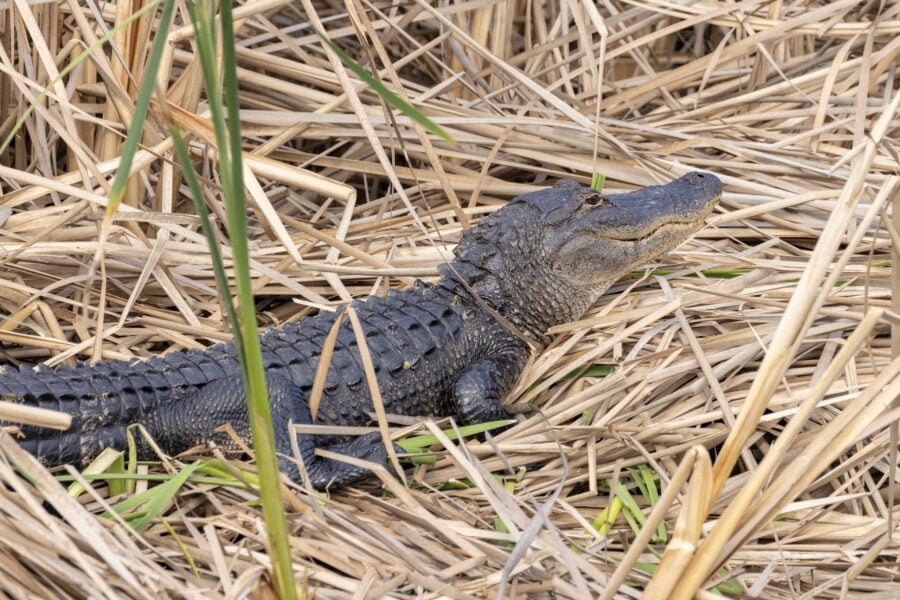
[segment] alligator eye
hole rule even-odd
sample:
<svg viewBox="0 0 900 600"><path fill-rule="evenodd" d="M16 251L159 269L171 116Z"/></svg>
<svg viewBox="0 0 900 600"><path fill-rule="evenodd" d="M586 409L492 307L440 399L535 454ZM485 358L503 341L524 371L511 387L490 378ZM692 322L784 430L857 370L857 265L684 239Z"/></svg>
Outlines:
<svg viewBox="0 0 900 600"><path fill-rule="evenodd" d="M581 199L584 204L590 206L597 206L601 205L604 201L604 197L600 193L596 192L591 192L582 196Z"/></svg>

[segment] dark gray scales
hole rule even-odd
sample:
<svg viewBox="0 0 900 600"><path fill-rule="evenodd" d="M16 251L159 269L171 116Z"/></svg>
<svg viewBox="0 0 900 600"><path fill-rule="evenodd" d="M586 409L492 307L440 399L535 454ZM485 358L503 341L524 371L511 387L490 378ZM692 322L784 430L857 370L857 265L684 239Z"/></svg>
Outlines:
<svg viewBox="0 0 900 600"><path fill-rule="evenodd" d="M506 418L500 403L516 383L531 351L523 336L540 346L547 328L580 318L608 286L635 267L670 249L698 229L720 195L720 183L712 175L692 173L665 185L609 197L567 182L517 198L465 233L451 264L440 267L441 278L436 284L419 283L411 289L355 302L386 412L416 417L454 416L463 424ZM202 351L172 352L143 362L104 361L94 365L0 369L0 395L73 415L72 427L66 433L24 426L21 444L48 465L87 463L106 447L125 448L127 426L140 422L163 450L172 455L211 441L227 444L228 437L214 430L227 423L248 444L250 436L239 366L232 344L221 344ZM300 476L293 456L289 423L310 424L308 402L322 347L341 309L264 332L261 341L281 469L297 481ZM371 426L372 401L350 319L344 319L338 334L316 420L319 425ZM378 433L348 439L302 434L298 440L301 457L313 484L318 488L345 485L366 476L369 471L316 456L316 447L383 463L386 446ZM505 325L482 307L484 302L500 315Z"/></svg>

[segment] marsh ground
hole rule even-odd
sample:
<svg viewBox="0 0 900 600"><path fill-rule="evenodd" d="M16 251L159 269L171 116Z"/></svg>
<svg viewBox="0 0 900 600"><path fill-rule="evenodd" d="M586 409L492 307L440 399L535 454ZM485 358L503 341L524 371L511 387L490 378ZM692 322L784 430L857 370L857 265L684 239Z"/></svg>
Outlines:
<svg viewBox="0 0 900 600"><path fill-rule="evenodd" d="M725 182L724 198L708 227L674 252L614 287L582 321L556 330L553 346L532 361L509 405L540 410L487 442L434 444L435 463L414 473L412 486L386 495L378 478L324 498L296 491L286 495L298 582L315 598L495 597L503 580L509 597L676 597L813 598L893 598L900 595L891 432L900 371L891 349L891 246L897 247L897 128L900 4L856 0L749 2L320 1L271 0L236 6L239 70L253 264L260 325L277 325L333 304L432 276L464 227L521 193L566 177L588 181L600 171L607 191L629 190L698 169L714 172ZM228 338L206 246L162 123L173 118L192 139L197 171L207 179L206 203L221 222L216 163L186 14L181 10L158 81L168 107L153 106L125 205L120 207L98 265L98 227L155 28L155 9L118 31L67 75L59 72L143 2L10 2L0 12L0 140L13 135L0 157L0 335L3 361L27 363L124 358L208 345ZM0 443L0 586L8 597L240 597L266 593L267 563L254 495L227 473L188 478L140 532L127 531L149 507L118 520L102 516L120 491L102 481L73 500L5 436ZM380 98L328 53L310 27L311 22L451 134L453 145L425 133L381 104ZM149 469L171 483L195 457ZM409 436L448 427L440 423L418 427ZM24 464L36 487L9 467ZM662 517L659 527L640 526L648 515Z"/></svg>

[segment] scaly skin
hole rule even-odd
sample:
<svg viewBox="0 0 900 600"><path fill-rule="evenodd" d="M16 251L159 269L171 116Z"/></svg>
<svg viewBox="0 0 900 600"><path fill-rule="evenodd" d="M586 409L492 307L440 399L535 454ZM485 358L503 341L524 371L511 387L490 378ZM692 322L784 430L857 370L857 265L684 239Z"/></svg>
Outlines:
<svg viewBox="0 0 900 600"><path fill-rule="evenodd" d="M417 283L412 289L354 302L367 341L386 413L411 416L454 416L463 424L506 418L501 401L514 385L530 354L528 340L541 347L547 328L580 318L610 284L637 266L674 247L701 226L720 195L721 185L713 175L693 173L667 184L607 198L569 181L518 198L466 232L451 263L441 266L438 284ZM214 430L227 423L248 444L250 435L239 365L232 344L221 344L204 351L174 352L145 361L106 361L93 365L0 369L0 396L71 414L74 422L67 433L25 426L22 444L47 465L87 463L105 447L125 448L127 425L141 422L161 448L172 455L211 441L230 447L229 437ZM310 424L308 401L322 346L341 309L267 331L261 338L277 446L283 472L299 481L288 424ZM317 425L371 426L372 402L349 318L341 324L316 420ZM314 487L342 486L368 475L368 470L315 456L316 447L383 463L387 449L378 433L351 438L299 435L300 455Z"/></svg>

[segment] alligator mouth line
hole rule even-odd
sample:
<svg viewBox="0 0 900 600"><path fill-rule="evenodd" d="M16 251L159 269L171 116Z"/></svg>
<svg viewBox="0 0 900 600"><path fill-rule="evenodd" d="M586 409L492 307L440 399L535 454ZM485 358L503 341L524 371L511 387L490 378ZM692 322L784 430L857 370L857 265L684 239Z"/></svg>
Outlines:
<svg viewBox="0 0 900 600"><path fill-rule="evenodd" d="M670 226L690 226L695 224L695 222L689 221L670 221L659 226L644 234L631 236L625 235L603 234L605 238L613 241L637 243L648 240L650 238Z"/></svg>

